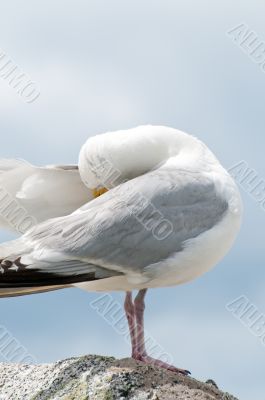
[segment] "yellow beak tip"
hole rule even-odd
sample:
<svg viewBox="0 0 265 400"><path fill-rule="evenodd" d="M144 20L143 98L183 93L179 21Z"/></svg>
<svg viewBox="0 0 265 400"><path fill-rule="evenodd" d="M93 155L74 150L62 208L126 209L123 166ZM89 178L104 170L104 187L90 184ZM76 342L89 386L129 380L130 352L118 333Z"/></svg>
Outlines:
<svg viewBox="0 0 265 400"><path fill-rule="evenodd" d="M104 187L100 187L102 188L96 188L92 190L93 197L96 198L100 196L108 191L108 189Z"/></svg>

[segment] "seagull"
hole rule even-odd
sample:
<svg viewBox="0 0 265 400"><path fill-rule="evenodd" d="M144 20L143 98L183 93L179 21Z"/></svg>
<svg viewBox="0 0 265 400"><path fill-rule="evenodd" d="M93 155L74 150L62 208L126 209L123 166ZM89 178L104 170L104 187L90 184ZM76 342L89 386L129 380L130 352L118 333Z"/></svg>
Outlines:
<svg viewBox="0 0 265 400"><path fill-rule="evenodd" d="M190 281L207 272L221 260L231 247L239 231L242 217L242 202L237 186L232 178L205 144L196 137L170 127L146 125L130 129L104 133L89 138L80 151L78 165L36 167L22 160L0 160L0 227L18 230L19 206L26 217L32 217L32 225L18 238L0 245L0 297L18 296L72 287L98 292L125 291L124 309L128 322L132 348L132 358L147 364L151 364L185 375L189 372L148 356L145 345L144 328L145 297L148 289L179 285ZM7 213L2 201L6 198L18 208ZM133 290L138 290L138 294L133 299Z"/></svg>

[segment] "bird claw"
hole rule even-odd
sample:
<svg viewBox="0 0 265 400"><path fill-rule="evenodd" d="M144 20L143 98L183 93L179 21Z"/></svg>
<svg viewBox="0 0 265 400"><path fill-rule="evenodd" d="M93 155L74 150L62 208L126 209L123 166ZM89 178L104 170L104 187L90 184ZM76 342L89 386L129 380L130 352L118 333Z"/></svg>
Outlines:
<svg viewBox="0 0 265 400"><path fill-rule="evenodd" d="M156 366L170 371L172 372L179 373L186 376L191 375L190 371L183 369L176 368L176 367L169 364L160 360L156 359L144 354L143 355L139 354L134 356L133 357L133 358L144 363L144 364Z"/></svg>

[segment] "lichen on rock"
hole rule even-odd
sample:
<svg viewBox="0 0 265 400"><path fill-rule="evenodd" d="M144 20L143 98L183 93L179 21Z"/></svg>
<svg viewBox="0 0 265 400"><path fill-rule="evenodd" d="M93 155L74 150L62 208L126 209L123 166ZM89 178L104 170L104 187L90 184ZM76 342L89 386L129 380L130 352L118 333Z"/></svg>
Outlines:
<svg viewBox="0 0 265 400"><path fill-rule="evenodd" d="M192 378L173 373L156 367L144 365L131 359L116 360L111 357L105 357L93 355L67 359L53 364L33 365L11 364L0 363L0 400L130 400L171 400L175 399L182 400L192 399L201 400L238 400L234 397L219 390L211 379L205 384Z"/></svg>

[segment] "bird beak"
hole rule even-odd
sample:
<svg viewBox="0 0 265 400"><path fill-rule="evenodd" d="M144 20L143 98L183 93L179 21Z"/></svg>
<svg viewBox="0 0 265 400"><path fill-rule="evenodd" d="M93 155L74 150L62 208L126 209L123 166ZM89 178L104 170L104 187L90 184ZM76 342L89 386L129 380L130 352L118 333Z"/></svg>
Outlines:
<svg viewBox="0 0 265 400"><path fill-rule="evenodd" d="M100 196L108 191L108 189L104 187L100 187L102 188L96 188L92 190L92 194L94 198L96 198Z"/></svg>

